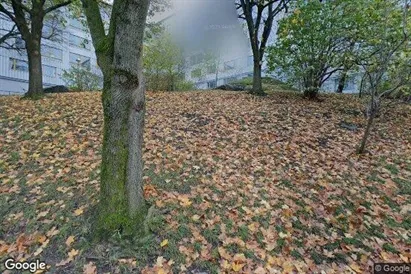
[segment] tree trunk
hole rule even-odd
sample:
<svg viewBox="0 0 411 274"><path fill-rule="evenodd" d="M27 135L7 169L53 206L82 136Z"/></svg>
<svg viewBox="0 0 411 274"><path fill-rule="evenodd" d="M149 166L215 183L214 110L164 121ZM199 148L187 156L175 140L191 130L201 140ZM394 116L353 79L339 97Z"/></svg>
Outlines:
<svg viewBox="0 0 411 274"><path fill-rule="evenodd" d="M311 100L317 99L317 97L320 86L319 82L313 77L315 76L310 75L309 77L305 78L304 83L304 97L305 97Z"/></svg>
<svg viewBox="0 0 411 274"><path fill-rule="evenodd" d="M43 89L42 70L42 66L40 48L41 47L36 45L34 48L31 47L27 49L28 60L29 74L29 87L28 91L25 96L31 98L38 98L42 96L43 94Z"/></svg>
<svg viewBox="0 0 411 274"><path fill-rule="evenodd" d="M304 97L309 98L307 99L313 100L317 98L318 92L319 89L315 87L311 87L313 86L306 88L304 90Z"/></svg>
<svg viewBox="0 0 411 274"><path fill-rule="evenodd" d="M31 27L31 35L27 34L23 37L25 41L28 59L29 73L29 86L28 91L25 96L31 98L39 98L44 95L43 88L43 75L42 71L41 48L41 37L43 25L43 14L42 7L35 5L33 8L35 12L32 18Z"/></svg>
<svg viewBox="0 0 411 274"><path fill-rule="evenodd" d="M348 68L344 68L344 69L341 73L338 85L336 92L339 93L343 93L344 88L347 76L348 70Z"/></svg>
<svg viewBox="0 0 411 274"><path fill-rule="evenodd" d="M267 94L263 91L262 84L262 70L261 66L260 61L254 61L253 78L253 85L252 94L262 96L266 95ZM254 58L259 59L258 57L254 57Z"/></svg>
<svg viewBox="0 0 411 274"><path fill-rule="evenodd" d="M368 119L366 129L363 136L360 146L357 151L358 155L364 153L365 149L366 143L368 139L374 119L377 115L379 111L379 98L375 96L376 92L377 91L373 90L372 89L371 100L367 108L366 114L368 114Z"/></svg>
<svg viewBox="0 0 411 274"><path fill-rule="evenodd" d="M112 10L116 26L115 31L112 73L105 76L105 80L103 92L104 130L101 175L101 190L99 218L99 230L105 232L110 232L120 229L128 228L135 232L142 228L146 212L146 205L143 194L142 174L143 170L142 154L145 102L145 85L142 72L142 46L145 23L148 7L148 0L115 0L117 4L117 10Z"/></svg>
<svg viewBox="0 0 411 274"><path fill-rule="evenodd" d="M372 112L368 119L366 129L363 136L360 146L357 151L359 155L360 154L363 154L365 150L366 143L368 139L371 129L372 125L374 120L375 114Z"/></svg>
<svg viewBox="0 0 411 274"><path fill-rule="evenodd" d="M363 88L364 90L365 73L364 75L361 79L360 86L359 94L359 98L362 98Z"/></svg>

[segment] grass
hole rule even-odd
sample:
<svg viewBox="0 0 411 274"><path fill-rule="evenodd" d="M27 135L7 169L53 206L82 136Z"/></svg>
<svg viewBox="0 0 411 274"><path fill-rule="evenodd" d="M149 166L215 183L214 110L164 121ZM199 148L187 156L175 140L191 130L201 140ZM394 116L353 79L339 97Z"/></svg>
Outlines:
<svg viewBox="0 0 411 274"><path fill-rule="evenodd" d="M264 77L263 76L262 81L263 88L266 92L271 93L274 91L280 91L278 90L285 91L296 91L298 90L294 88L288 84L274 78L268 77ZM253 78L251 77L247 77L242 79L231 82L230 84L240 85L245 86L246 90L252 88L253 82ZM264 112L262 112L262 115L264 115Z"/></svg>
<svg viewBox="0 0 411 274"><path fill-rule="evenodd" d="M316 272L332 272L335 262L341 271L350 272L349 266L358 265L363 272L367 271L366 261L381 261L386 257L391 262L402 262L411 241L406 236L411 227L411 220L406 209L410 199L411 153L409 143L411 110L404 105L391 109L388 117L378 119L367 147L369 154L358 156L353 153L362 136L360 131L352 132L339 128L340 121L349 121L364 128L365 120L361 115L353 115L362 109L362 102L351 96L324 95L324 102L309 102L291 92L273 92L265 98L256 98L243 92L206 92L148 93L144 155L145 169L144 174L145 196L149 203L155 205L155 213L148 224L151 234L141 239L115 232L106 242L95 242L92 238L94 209L98 202L102 136L102 114L100 93L81 93L55 94L39 100L21 100L17 97L0 97L0 215L4 217L0 224L0 260L7 257L44 260L50 266L49 273L82 273L84 265L92 262L99 273L157 273L161 268L167 273L233 273L233 264L243 255L246 260L242 270L252 272L260 266L267 271L282 270L297 263L303 273ZM265 84L281 91L284 84L272 79L265 79ZM66 264L61 264L73 249L80 252ZM318 140L328 140L326 146L318 146ZM75 242L66 245L67 239L72 236Z"/></svg>

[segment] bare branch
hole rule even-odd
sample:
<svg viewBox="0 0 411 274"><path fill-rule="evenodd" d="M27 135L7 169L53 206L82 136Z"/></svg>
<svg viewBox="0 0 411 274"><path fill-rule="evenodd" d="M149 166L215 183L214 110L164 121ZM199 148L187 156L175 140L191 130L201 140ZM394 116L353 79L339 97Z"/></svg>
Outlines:
<svg viewBox="0 0 411 274"><path fill-rule="evenodd" d="M63 2L59 4L53 6L46 9L45 9L44 13L47 14L62 7L66 6L72 3L72 0L68 0L70 1Z"/></svg>
<svg viewBox="0 0 411 274"><path fill-rule="evenodd" d="M15 18L13 14L9 11L0 3L0 12L6 15L14 22L15 22Z"/></svg>

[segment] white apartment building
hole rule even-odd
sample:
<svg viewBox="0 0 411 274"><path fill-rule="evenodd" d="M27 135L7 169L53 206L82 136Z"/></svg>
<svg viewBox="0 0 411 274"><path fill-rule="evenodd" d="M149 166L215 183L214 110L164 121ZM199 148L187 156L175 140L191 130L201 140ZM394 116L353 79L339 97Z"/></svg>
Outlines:
<svg viewBox="0 0 411 274"><path fill-rule="evenodd" d="M234 4L234 0L222 1L209 1L175 0L173 10L161 15L157 16L157 21L162 22L168 32L170 32L181 44L187 54L185 79L194 82L199 89L207 89L228 83L234 80L253 76L253 58L249 40L247 36L244 20L238 19L238 15ZM324 84L322 90L332 92L336 91L338 84L338 74L331 76ZM357 92L357 82L358 78L356 75L348 76L344 92L348 93ZM268 45L274 43L276 39L277 25L278 18L282 18L286 14L279 14L276 21L274 23ZM210 50L216 55L217 66L207 64L206 52ZM263 62L263 76L268 76L266 62ZM276 75L269 74L275 77Z"/></svg>
<svg viewBox="0 0 411 274"><path fill-rule="evenodd" d="M66 23L57 27L52 25L46 21L43 30L43 37L49 37L52 32L54 34L48 39L42 38L41 48L43 71L43 82L45 87L65 84L62 78L63 72L68 70L73 66L82 66L90 68L96 74L101 75L101 72L97 65L94 50L88 29L82 21L69 15L65 9L61 9L60 13L64 16ZM7 41L23 49L19 51L13 50L0 47L0 95L19 94L24 94L28 89L28 68L27 55L24 46L24 41L19 37L12 41ZM0 34L2 36L1 29L8 29L12 28L13 24L9 18L0 13Z"/></svg>

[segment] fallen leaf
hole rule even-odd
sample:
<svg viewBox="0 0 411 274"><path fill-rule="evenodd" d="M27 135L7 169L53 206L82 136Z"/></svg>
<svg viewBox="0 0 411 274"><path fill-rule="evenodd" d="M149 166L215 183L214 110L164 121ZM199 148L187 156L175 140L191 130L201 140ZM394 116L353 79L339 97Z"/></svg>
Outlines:
<svg viewBox="0 0 411 274"><path fill-rule="evenodd" d="M97 269L93 262L89 262L88 264L84 265L83 270L83 274L95 274L97 273Z"/></svg>
<svg viewBox="0 0 411 274"><path fill-rule="evenodd" d="M160 245L162 247L166 246L167 244L168 246L168 239L166 239L162 241Z"/></svg>
<svg viewBox="0 0 411 274"><path fill-rule="evenodd" d="M75 238L74 236L69 236L66 241L67 242L65 242L68 247L70 247L73 242L74 242Z"/></svg>

